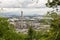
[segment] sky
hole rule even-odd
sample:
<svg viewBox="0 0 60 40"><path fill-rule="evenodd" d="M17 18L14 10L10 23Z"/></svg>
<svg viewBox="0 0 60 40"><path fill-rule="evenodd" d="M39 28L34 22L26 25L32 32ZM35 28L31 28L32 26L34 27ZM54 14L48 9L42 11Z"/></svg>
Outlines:
<svg viewBox="0 0 60 40"><path fill-rule="evenodd" d="M0 0L0 8L13 8L11 7L16 8L20 7L18 8L25 7L30 7L28 8L32 7L35 8L33 7L45 7L45 3L48 1L46 0ZM44 5L44 6L43 6L43 5Z"/></svg>
<svg viewBox="0 0 60 40"><path fill-rule="evenodd" d="M1 11L0 12L3 13L8 13L15 14L19 14L20 16L22 10L23 12L23 14L26 15L43 15L47 13L48 11L52 11L54 9L50 8L2 8L4 9L0 9Z"/></svg>
<svg viewBox="0 0 60 40"><path fill-rule="evenodd" d="M52 9L51 8L47 8L45 4L47 3L47 0L0 0L0 9L1 11L0 12L5 13L18 14L22 13L20 12L23 11L24 15L34 15L32 14L37 15L43 15L47 13L47 11L52 11Z"/></svg>

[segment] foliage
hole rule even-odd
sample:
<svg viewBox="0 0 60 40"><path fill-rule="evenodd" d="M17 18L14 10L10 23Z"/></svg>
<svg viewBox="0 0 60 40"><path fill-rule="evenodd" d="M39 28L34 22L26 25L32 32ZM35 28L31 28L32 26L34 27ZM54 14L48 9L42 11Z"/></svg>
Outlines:
<svg viewBox="0 0 60 40"><path fill-rule="evenodd" d="M34 31L32 27L29 27L28 32L28 40L33 40L34 38L35 31Z"/></svg>
<svg viewBox="0 0 60 40"><path fill-rule="evenodd" d="M48 15L53 19L49 20L46 21L50 22L50 25L51 29L48 31L43 30L41 31L36 31L32 28L34 27L29 27L28 32L27 34L17 33L16 32L12 25L11 26L7 20L9 19L5 18L0 18L0 40L59 40L60 38L60 16L59 18L60 14L59 16L56 12L53 12ZM42 22L43 22L43 21L42 20Z"/></svg>
<svg viewBox="0 0 60 40"><path fill-rule="evenodd" d="M7 20L9 19L6 18L0 18L0 40L24 40L26 38L24 37L25 35L20 33L16 33L12 26L11 26Z"/></svg>
<svg viewBox="0 0 60 40"><path fill-rule="evenodd" d="M60 0L52 0L52 2L49 1L51 0L48 0L48 3L46 3L47 8L48 7L53 7L56 6L54 7L60 6Z"/></svg>
<svg viewBox="0 0 60 40"><path fill-rule="evenodd" d="M48 15L52 16L50 17L53 18L50 22L51 29L49 33L50 34L48 39L55 40L60 40L56 37L59 37L60 39L59 34L60 36L59 32L60 34L60 16L59 18L60 14L59 16L56 12L52 12L52 13Z"/></svg>

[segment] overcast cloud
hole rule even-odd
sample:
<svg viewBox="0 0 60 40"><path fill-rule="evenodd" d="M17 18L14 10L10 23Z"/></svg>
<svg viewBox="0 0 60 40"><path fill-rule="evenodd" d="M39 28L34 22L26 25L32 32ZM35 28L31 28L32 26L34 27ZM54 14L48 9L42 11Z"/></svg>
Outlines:
<svg viewBox="0 0 60 40"><path fill-rule="evenodd" d="M24 15L30 15L30 14L39 14L39 15L42 15L47 13L47 11L52 11L52 9L51 8L47 8L46 5L45 5L47 1L47 0L34 0L32 1L32 0L0 0L0 8L4 8L0 10L0 12L3 12L4 13L14 12L15 14L19 14L22 11L24 12ZM15 13L16 12L16 13Z"/></svg>
<svg viewBox="0 0 60 40"><path fill-rule="evenodd" d="M37 7L45 7L45 2L46 4L47 0L37 0L39 1L35 0L31 1L33 0L0 0L0 8L8 8L6 7L11 8L16 8L21 7L25 8L26 7L34 7L32 8Z"/></svg>
<svg viewBox="0 0 60 40"><path fill-rule="evenodd" d="M9 11L12 15L13 13L18 14L21 14L21 11L23 11L23 14L26 15L33 15L31 14L35 15L33 14L38 15L43 15L47 13L47 11L52 11L54 9L50 8L3 8L3 10L2 8L0 12L3 13L9 13ZM16 12L17 13L15 13L15 12Z"/></svg>

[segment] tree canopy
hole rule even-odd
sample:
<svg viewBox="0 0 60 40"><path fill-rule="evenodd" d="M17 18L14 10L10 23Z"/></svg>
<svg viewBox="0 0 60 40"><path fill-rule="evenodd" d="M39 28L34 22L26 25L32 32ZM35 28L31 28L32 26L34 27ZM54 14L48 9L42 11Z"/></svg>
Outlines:
<svg viewBox="0 0 60 40"><path fill-rule="evenodd" d="M56 6L54 7L60 6L60 0L52 0L52 2L49 1L51 0L48 0L48 2L46 4L47 7L53 7Z"/></svg>

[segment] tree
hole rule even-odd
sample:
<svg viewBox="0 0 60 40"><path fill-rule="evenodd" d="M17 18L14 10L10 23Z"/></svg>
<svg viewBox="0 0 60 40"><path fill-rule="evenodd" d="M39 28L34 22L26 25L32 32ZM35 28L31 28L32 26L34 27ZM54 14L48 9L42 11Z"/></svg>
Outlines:
<svg viewBox="0 0 60 40"><path fill-rule="evenodd" d="M17 33L15 31L13 27L11 27L13 26L9 24L8 19L9 18L2 18L1 16L0 21L0 40L24 40L26 36L25 34Z"/></svg>
<svg viewBox="0 0 60 40"><path fill-rule="evenodd" d="M60 6L60 0L52 0L52 2L49 1L51 0L48 0L48 2L46 4L47 7L53 7L56 6L54 7Z"/></svg>
<svg viewBox="0 0 60 40"><path fill-rule="evenodd" d="M29 27L28 32L28 40L33 40L34 31L32 27Z"/></svg>
<svg viewBox="0 0 60 40"><path fill-rule="evenodd" d="M52 29L50 33L51 35L50 34L50 39L53 40L59 40L60 38L60 15L59 15L55 12L50 13L52 14L48 14L54 19L50 21L51 25L50 23ZM45 4L47 5L45 6L50 7L55 8L53 7L57 8L57 6L60 6L60 0L52 0L52 2L50 2L50 0L47 1L49 2ZM55 10L58 11L58 9ZM51 32L52 32L53 33L51 33Z"/></svg>
<svg viewBox="0 0 60 40"><path fill-rule="evenodd" d="M51 34L50 34L48 39L50 39L50 40L59 40L58 38L60 38L59 35L60 35L60 15L58 15L56 12L53 12L51 14L49 14L51 16L51 18L54 18L50 21L50 27L51 27L51 29L49 33ZM58 37L58 38L57 38Z"/></svg>
<svg viewBox="0 0 60 40"><path fill-rule="evenodd" d="M46 4L47 7L52 8L50 7L54 8L52 9L56 8L57 13L59 9L56 7L60 6L60 0L52 0L52 2L49 1L51 0L48 0L48 2ZM54 11L54 10L53 10L53 11Z"/></svg>

